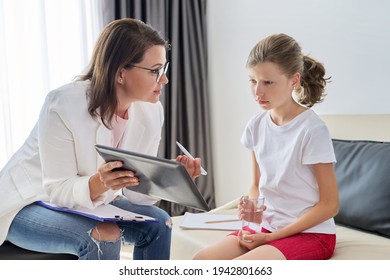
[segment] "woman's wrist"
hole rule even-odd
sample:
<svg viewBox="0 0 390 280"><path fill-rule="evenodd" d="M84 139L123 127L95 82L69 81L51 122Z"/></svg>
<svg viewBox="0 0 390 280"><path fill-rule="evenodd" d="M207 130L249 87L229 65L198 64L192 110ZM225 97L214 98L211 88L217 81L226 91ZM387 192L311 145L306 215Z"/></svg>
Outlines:
<svg viewBox="0 0 390 280"><path fill-rule="evenodd" d="M109 188L105 188L100 179L98 174L94 174L96 175L91 176L89 181L89 185L90 193L91 200L93 200L99 196L101 194L107 191L108 189Z"/></svg>

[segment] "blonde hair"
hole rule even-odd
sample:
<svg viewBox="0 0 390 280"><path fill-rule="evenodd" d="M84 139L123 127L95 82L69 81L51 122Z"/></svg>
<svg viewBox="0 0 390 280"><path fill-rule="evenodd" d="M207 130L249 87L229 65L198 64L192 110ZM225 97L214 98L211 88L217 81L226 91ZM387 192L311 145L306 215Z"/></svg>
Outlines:
<svg viewBox="0 0 390 280"><path fill-rule="evenodd" d="M251 68L260 63L269 62L276 63L289 78L297 72L301 74L301 78L300 87L295 90L299 103L308 107L312 107L316 103L321 102L325 96L324 91L326 84L331 78L325 78L325 68L323 64L307 56L302 54L301 48L297 42L291 37L285 34L275 34L265 38L260 41L252 48L247 61L247 67Z"/></svg>

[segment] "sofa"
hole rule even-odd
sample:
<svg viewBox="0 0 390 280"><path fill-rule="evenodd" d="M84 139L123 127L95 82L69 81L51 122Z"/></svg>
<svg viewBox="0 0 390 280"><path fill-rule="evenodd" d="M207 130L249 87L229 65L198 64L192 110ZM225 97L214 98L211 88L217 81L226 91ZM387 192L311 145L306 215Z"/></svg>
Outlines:
<svg viewBox="0 0 390 280"><path fill-rule="evenodd" d="M335 218L337 239L335 252L331 259L344 260L356 259L361 260L375 259L380 260L390 260L390 142L354 140L348 140L332 139L337 160L335 167L336 176L339 190L339 212ZM199 250L219 240L229 233L229 231L196 229L184 229L180 227L184 216L178 216L173 218L174 223L171 252L171 258L178 260L190 259ZM233 214L237 213L238 198L209 212L208 214Z"/></svg>
<svg viewBox="0 0 390 280"><path fill-rule="evenodd" d="M5 241L0 247L0 260L74 260L78 259L76 255L69 254L42 253L24 249L12 244L11 242Z"/></svg>
<svg viewBox="0 0 390 280"><path fill-rule="evenodd" d="M335 253L331 259L338 260L390 260L390 146L390 142L376 141L344 140L333 139L337 161L335 168L339 191L340 211L335 218L337 239ZM180 227L184 216L173 217L173 225L171 249L171 260L188 260L199 250L219 240L229 233L229 231L215 230L194 230L184 229ZM0 249L0 258L9 259L71 259L75 256L67 255L50 255L26 251L10 244L3 244ZM208 214L236 214L239 197L207 213ZM121 260L131 259L133 249L132 245L124 245L121 254Z"/></svg>

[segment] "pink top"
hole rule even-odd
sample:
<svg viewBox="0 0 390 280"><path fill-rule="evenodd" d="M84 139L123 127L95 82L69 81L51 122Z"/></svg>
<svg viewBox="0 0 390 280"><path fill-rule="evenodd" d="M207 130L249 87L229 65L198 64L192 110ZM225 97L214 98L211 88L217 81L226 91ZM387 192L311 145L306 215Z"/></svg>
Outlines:
<svg viewBox="0 0 390 280"><path fill-rule="evenodd" d="M117 148L120 146L123 135L126 129L127 124L128 120L115 115L115 116L112 120L112 145Z"/></svg>

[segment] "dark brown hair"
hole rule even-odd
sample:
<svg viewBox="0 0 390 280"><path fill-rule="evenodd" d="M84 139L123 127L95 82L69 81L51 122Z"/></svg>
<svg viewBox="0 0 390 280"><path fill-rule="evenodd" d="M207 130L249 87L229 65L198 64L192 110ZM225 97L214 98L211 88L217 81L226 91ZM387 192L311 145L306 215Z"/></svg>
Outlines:
<svg viewBox="0 0 390 280"><path fill-rule="evenodd" d="M90 80L91 84L87 93L88 97L88 112L93 118L100 117L104 125L109 128L113 117L117 108L117 98L115 94L115 86L116 78L120 71L125 65L137 63L141 61L146 51L151 47L157 45L162 45L169 50L169 45L155 29L139 20L128 18L113 21L106 26L97 40L91 60L85 74L78 77L78 80Z"/></svg>
<svg viewBox="0 0 390 280"><path fill-rule="evenodd" d="M308 107L312 107L316 103L321 102L325 96L324 91L326 84L330 78L325 78L325 69L323 64L307 56L302 54L301 48L297 42L291 37L285 34L276 34L267 37L258 42L253 48L250 53L247 62L247 67L253 67L260 63L267 62L276 63L289 78L297 72L301 74L301 82L300 87L295 90L299 103Z"/></svg>

